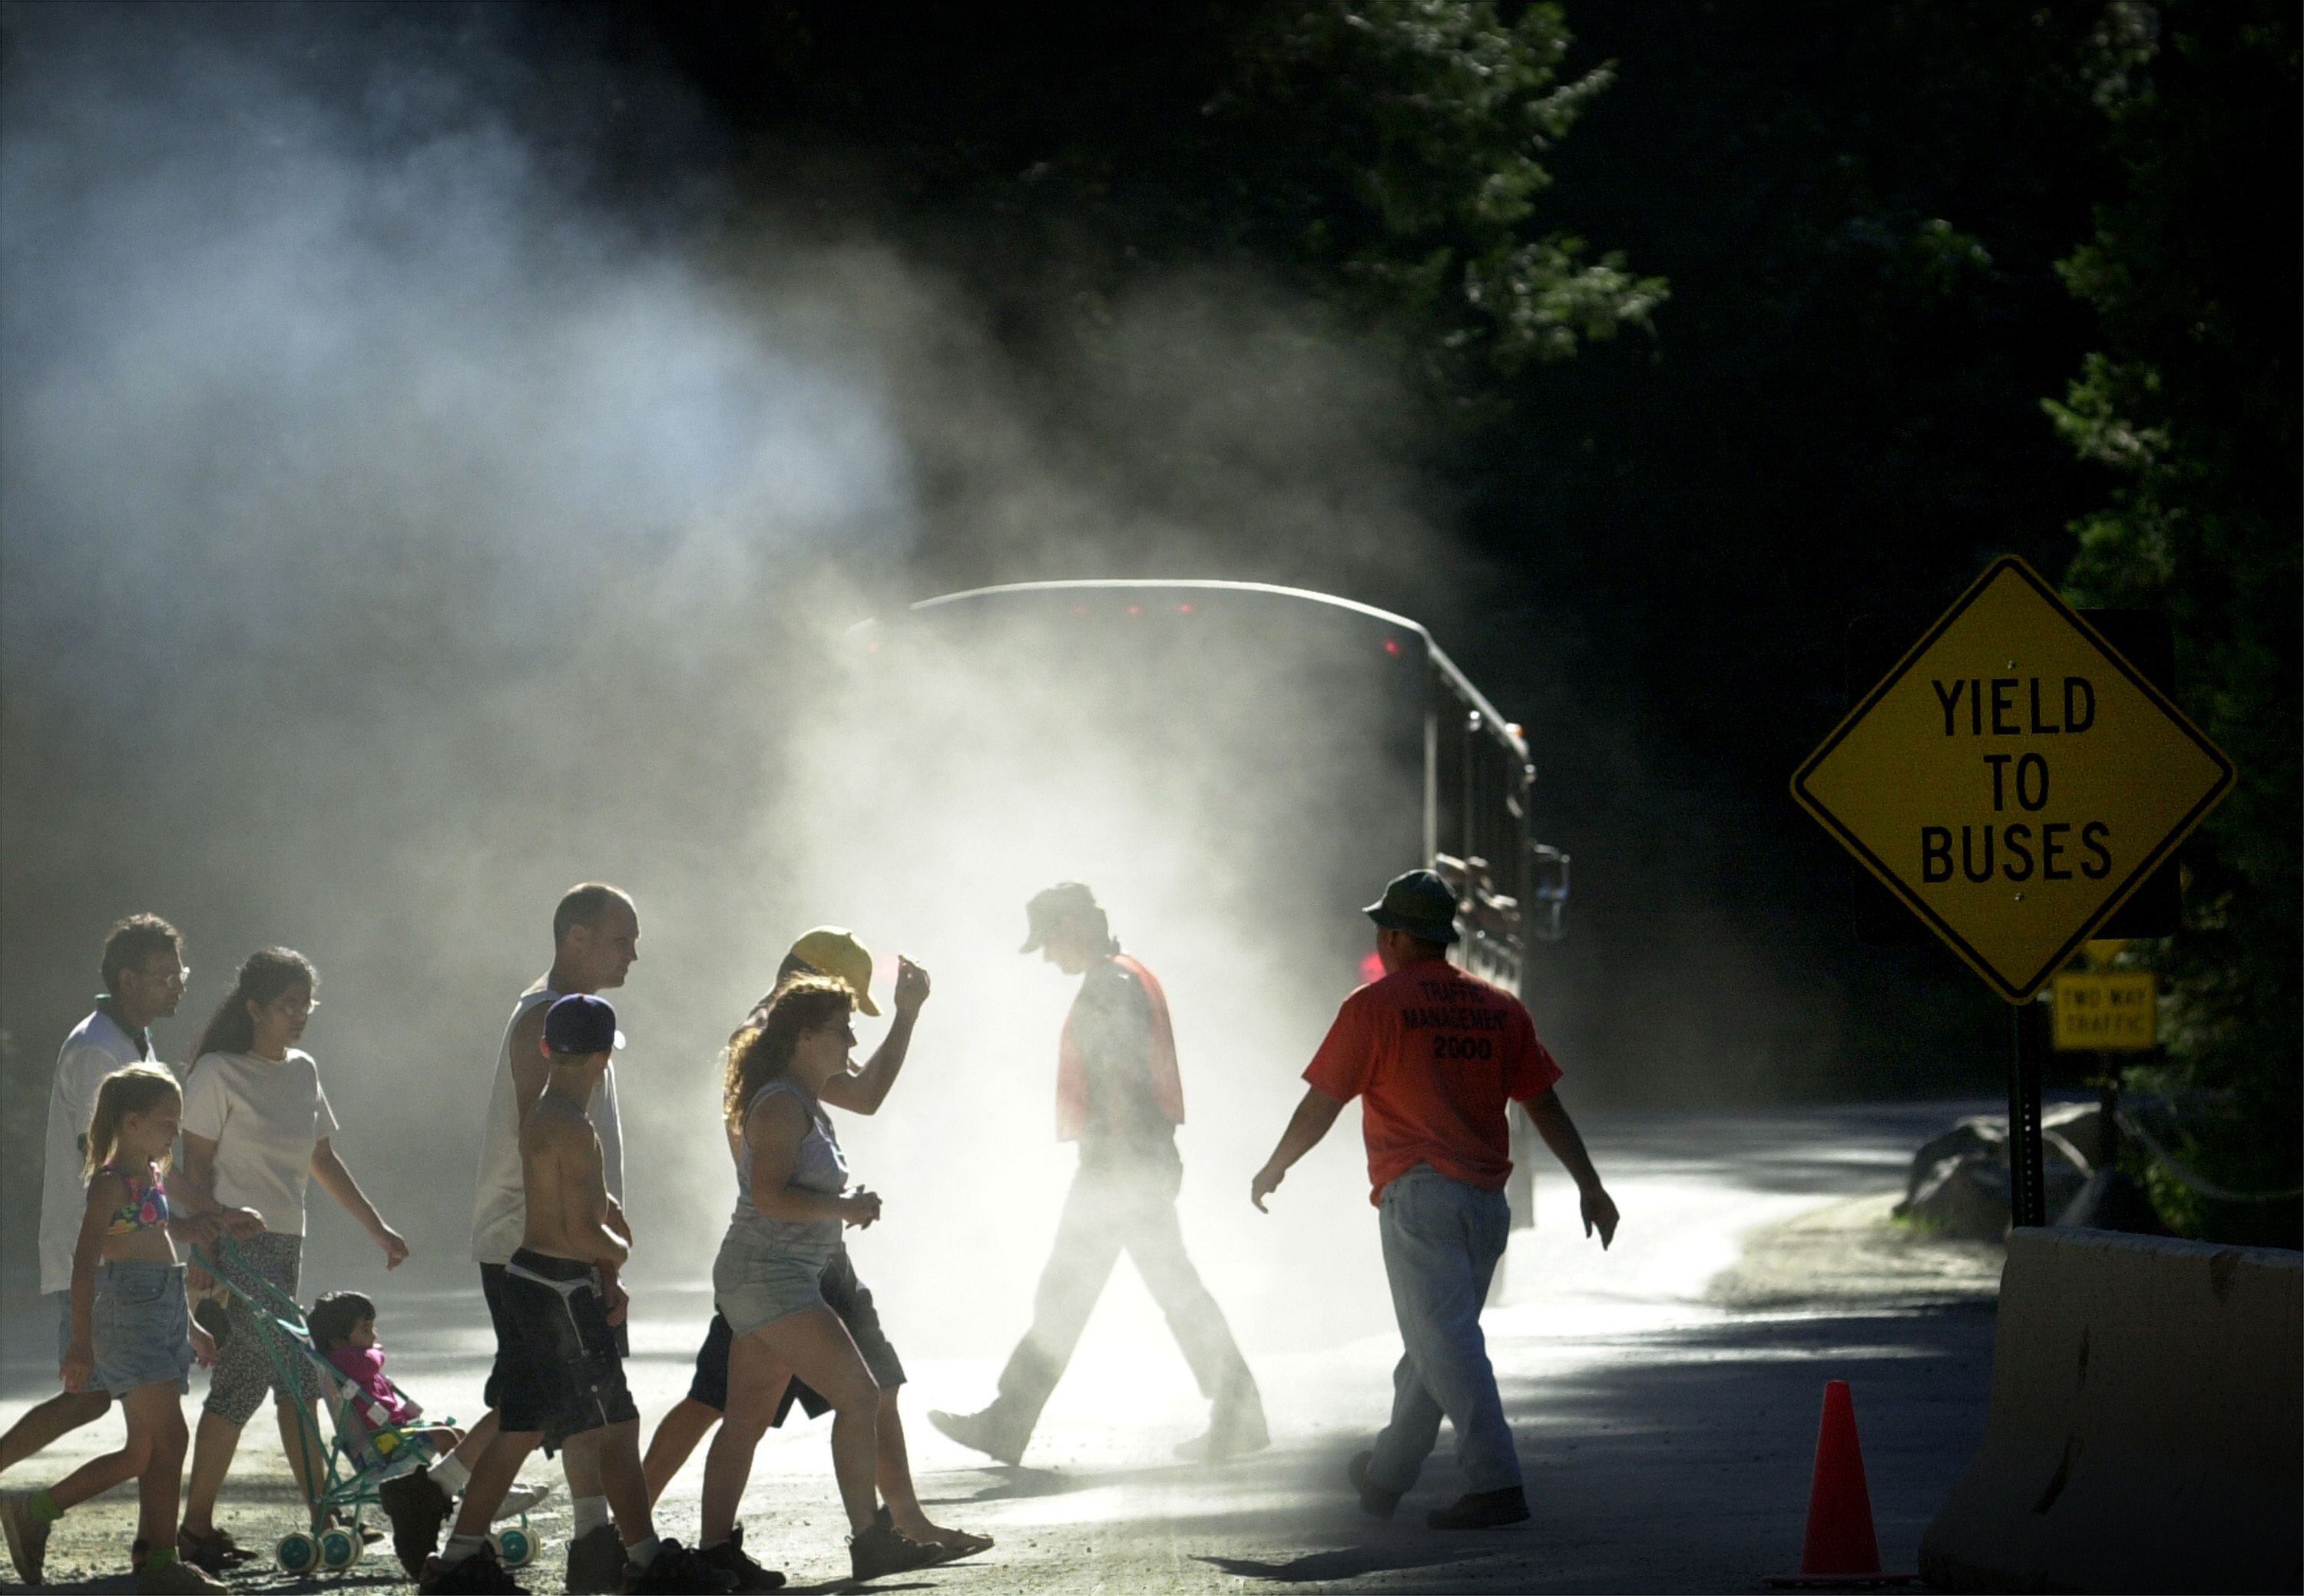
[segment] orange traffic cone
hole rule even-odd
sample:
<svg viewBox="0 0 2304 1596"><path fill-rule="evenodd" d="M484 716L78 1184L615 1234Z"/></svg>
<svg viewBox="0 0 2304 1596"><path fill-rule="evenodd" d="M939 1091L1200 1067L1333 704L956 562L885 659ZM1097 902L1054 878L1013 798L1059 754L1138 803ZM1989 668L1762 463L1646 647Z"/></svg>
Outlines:
<svg viewBox="0 0 2304 1596"><path fill-rule="evenodd" d="M1766 1583L1778 1588L1892 1585L1911 1583L1915 1575L1884 1574L1881 1566L1850 1386L1836 1379L1826 1384L1800 1574L1795 1576L1770 1576Z"/></svg>

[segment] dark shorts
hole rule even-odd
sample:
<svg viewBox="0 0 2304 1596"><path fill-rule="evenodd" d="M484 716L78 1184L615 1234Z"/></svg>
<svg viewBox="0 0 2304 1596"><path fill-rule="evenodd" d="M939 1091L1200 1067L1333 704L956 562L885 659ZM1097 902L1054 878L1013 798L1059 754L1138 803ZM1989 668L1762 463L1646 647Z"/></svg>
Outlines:
<svg viewBox="0 0 2304 1596"><path fill-rule="evenodd" d="M513 1396L521 1406L532 1409L538 1399L534 1394L521 1388L521 1370L508 1367L504 1349L508 1344L503 1298L504 1265L482 1263L480 1267L484 1295L498 1350L484 1388L483 1401L487 1408L500 1411L506 1404L508 1395ZM619 1357L630 1357L628 1325L620 1324L613 1328Z"/></svg>
<svg viewBox="0 0 2304 1596"><path fill-rule="evenodd" d="M490 1393L504 1431L541 1433L547 1455L569 1438L639 1417L624 1380L622 1340L606 1318L606 1307L591 1267L522 1250L498 1273L491 1305L499 1343Z"/></svg>
<svg viewBox="0 0 2304 1596"><path fill-rule="evenodd" d="M858 1278L843 1245L826 1268L819 1286L826 1303L845 1324L867 1366L879 1387L889 1389L905 1383L906 1376L899 1357L883 1330L871 1292ZM717 1411L725 1410L732 1329L716 1310L697 1357L688 1398ZM789 1382L771 1424L782 1425L796 1402L811 1419L829 1410L829 1402L796 1377Z"/></svg>

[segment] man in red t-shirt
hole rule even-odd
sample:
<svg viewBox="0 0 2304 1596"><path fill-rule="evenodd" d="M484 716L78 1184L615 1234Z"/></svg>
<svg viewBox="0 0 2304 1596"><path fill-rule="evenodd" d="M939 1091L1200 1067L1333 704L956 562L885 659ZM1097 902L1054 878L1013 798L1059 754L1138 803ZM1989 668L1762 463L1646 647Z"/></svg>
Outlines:
<svg viewBox="0 0 2304 1596"><path fill-rule="evenodd" d="M1251 1181L1251 1200L1260 1210L1291 1167L1323 1138L1347 1101L1360 1096L1385 1269L1404 1345L1390 1424L1349 1469L1365 1511L1387 1519L1413 1484L1446 1416L1456 1431L1458 1461L1471 1488L1458 1502L1427 1515L1432 1528L1487 1528L1529 1517L1519 1464L1478 1319L1511 1227L1504 1187L1511 1170L1507 1102L1516 1100L1579 1185L1585 1230L1610 1244L1619 1218L1554 1088L1562 1074L1518 999L1448 963L1446 950L1456 940L1454 893L1432 871L1418 870L1396 878L1367 913L1378 927L1378 953L1387 975L1349 996L1304 1075L1309 1087L1268 1161Z"/></svg>

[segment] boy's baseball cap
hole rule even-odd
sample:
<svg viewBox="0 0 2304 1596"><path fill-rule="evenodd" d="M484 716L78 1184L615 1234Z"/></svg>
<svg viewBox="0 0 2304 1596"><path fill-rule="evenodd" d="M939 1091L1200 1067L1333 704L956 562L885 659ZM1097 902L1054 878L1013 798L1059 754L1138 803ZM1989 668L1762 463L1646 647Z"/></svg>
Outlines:
<svg viewBox="0 0 2304 1596"><path fill-rule="evenodd" d="M874 961L870 951L850 931L843 928L826 926L809 930L792 944L788 955L817 972L838 980L850 988L859 1011L868 1016L878 1017L880 1011L868 996Z"/></svg>
<svg viewBox="0 0 2304 1596"><path fill-rule="evenodd" d="M547 1011L545 1024L545 1041L547 1050L557 1055L581 1057L613 1051L620 1040L614 1006L604 999L587 994L572 994L557 999Z"/></svg>
<svg viewBox="0 0 2304 1596"><path fill-rule="evenodd" d="M1072 913L1095 910L1097 906L1088 886L1079 882L1064 881L1040 891L1028 902L1028 938L1019 951L1026 955L1043 947L1053 927L1061 920Z"/></svg>
<svg viewBox="0 0 2304 1596"><path fill-rule="evenodd" d="M1425 941L1451 945L1460 939L1453 921L1459 905L1454 893L1440 877L1429 870L1418 869L1404 873L1391 880L1379 901L1363 910L1379 928L1402 931Z"/></svg>

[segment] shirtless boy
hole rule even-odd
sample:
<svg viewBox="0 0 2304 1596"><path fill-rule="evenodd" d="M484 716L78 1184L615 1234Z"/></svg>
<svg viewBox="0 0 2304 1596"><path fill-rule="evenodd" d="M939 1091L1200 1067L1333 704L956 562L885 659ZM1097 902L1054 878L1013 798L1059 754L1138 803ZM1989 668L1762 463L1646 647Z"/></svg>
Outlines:
<svg viewBox="0 0 2304 1596"><path fill-rule="evenodd" d="M597 1432L602 1484L628 1560L623 1588L629 1592L725 1591L727 1581L676 1542L654 1534L639 1454L637 1411L624 1380L603 1277L621 1271L630 1249L611 1222L601 1141L585 1110L609 1063L616 1031L614 1006L596 997L575 993L555 1001L546 1014L540 1045L551 1068L546 1087L521 1119L519 1143L525 1197L523 1243L505 1269L498 1356L524 1377L509 1384L497 1434L473 1469L451 1539L425 1566L421 1592L520 1592L485 1541L495 1508L537 1445L555 1450L572 1437Z"/></svg>

